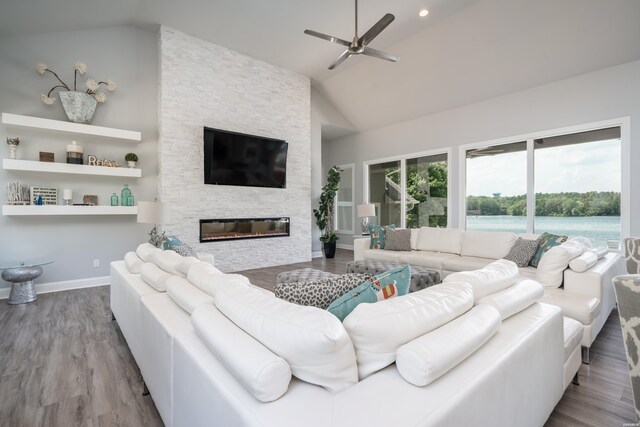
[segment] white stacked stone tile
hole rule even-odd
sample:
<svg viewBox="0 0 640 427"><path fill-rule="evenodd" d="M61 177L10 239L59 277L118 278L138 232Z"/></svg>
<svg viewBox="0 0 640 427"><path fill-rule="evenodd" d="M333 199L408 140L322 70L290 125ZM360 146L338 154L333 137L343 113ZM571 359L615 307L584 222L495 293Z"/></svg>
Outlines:
<svg viewBox="0 0 640 427"><path fill-rule="evenodd" d="M162 200L169 203L172 214L165 230L177 235L197 250L215 254L217 267L224 271L236 271L311 260L310 154L310 80L306 77L166 27L160 29L160 170L159 190ZM286 140L289 144L288 148L286 189L204 185L203 156L203 126ZM199 244L199 219L281 217L291 217L291 237L242 240Z"/></svg>

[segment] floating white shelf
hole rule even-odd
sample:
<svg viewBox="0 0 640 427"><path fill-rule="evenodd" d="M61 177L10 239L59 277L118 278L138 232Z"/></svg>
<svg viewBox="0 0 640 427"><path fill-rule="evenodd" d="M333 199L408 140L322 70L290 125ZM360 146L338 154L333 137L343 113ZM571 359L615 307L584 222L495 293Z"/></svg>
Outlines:
<svg viewBox="0 0 640 427"><path fill-rule="evenodd" d="M125 177L137 178L141 177L141 169L118 167L120 168L97 166L92 166L62 163L7 159L3 159L2 166L4 170L24 171L53 173L91 175Z"/></svg>
<svg viewBox="0 0 640 427"><path fill-rule="evenodd" d="M60 215L137 215L137 206L128 207L126 206L71 206L49 205L2 205L2 214L6 216L28 216L43 215L47 216Z"/></svg>
<svg viewBox="0 0 640 427"><path fill-rule="evenodd" d="M51 131L55 131L72 134L97 136L101 137L124 140L137 143L141 140L141 133L137 131L118 129L56 120L6 113L2 113L2 123L8 125L18 126Z"/></svg>

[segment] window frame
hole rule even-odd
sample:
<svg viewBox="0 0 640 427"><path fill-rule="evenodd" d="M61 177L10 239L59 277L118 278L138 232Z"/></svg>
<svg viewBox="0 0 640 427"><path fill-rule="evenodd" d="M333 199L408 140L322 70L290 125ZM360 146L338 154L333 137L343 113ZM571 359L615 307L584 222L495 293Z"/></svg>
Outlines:
<svg viewBox="0 0 640 427"><path fill-rule="evenodd" d="M338 227L338 208L339 206L338 195L337 192L334 201L334 227L335 233L340 234L355 234L355 190L355 163L350 163L337 166L342 170L351 169L352 173L351 182L352 187L351 200L350 202L343 202L343 207L346 206L351 207L352 225L352 230L340 229Z"/></svg>
<svg viewBox="0 0 640 427"><path fill-rule="evenodd" d="M445 147L436 149L388 157L369 160L363 162L363 204L369 204L369 166L380 163L400 161L400 177L401 191L403 195L400 208L400 228L406 228L406 161L409 159L431 156L441 155L445 154L447 157L447 224L446 228L452 228L452 215L453 197L451 196L452 180L452 147ZM378 217L378 206L376 206L376 217Z"/></svg>
<svg viewBox="0 0 640 427"><path fill-rule="evenodd" d="M535 201L535 176L534 139L547 138L614 127L620 127L621 157L620 219L621 223L620 232L620 241L630 236L630 226L631 210L630 205L631 167L630 144L630 116L619 118L535 132L463 145L459 146L458 170L459 174L458 179L458 205L459 209L458 224L461 229L466 229L466 154L468 150L502 145L520 141L527 141L527 233L534 233Z"/></svg>

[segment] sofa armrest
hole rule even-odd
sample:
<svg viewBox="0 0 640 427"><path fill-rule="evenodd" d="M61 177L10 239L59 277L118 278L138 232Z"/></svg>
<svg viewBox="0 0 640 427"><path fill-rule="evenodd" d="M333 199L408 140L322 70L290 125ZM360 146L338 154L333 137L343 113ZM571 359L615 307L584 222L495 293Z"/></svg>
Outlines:
<svg viewBox="0 0 640 427"><path fill-rule="evenodd" d="M570 269L565 270L564 275L564 290L583 294L595 297L601 300L603 299L603 292L609 288L612 290L612 279L617 275L624 274L624 264L621 256L617 253L609 253L602 258L592 267L586 271L581 273L576 272Z"/></svg>
<svg viewBox="0 0 640 427"><path fill-rule="evenodd" d="M370 237L363 238L355 238L353 243L354 251L354 261L363 260L365 259L364 252L365 250L369 249L370 245Z"/></svg>
<svg viewBox="0 0 640 427"><path fill-rule="evenodd" d="M203 252L197 252L196 254L197 258L201 261L206 262L214 266L214 255L209 253Z"/></svg>

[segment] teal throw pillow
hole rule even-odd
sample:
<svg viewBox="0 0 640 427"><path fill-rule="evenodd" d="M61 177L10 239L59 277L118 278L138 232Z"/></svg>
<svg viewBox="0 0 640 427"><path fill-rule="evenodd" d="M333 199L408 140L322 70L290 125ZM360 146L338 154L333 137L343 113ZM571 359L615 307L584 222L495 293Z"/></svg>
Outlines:
<svg viewBox="0 0 640 427"><path fill-rule="evenodd" d="M369 225L370 236L371 238L370 249L384 249L385 245L385 233L387 229L395 230L395 224L391 224L384 227L380 225Z"/></svg>
<svg viewBox="0 0 640 427"><path fill-rule="evenodd" d="M566 241L567 241L568 237L566 236L557 235L545 232L538 239L539 244L536 252L534 256L531 260L529 265L537 268L538 265L543 255L550 249L555 246L557 246Z"/></svg>
<svg viewBox="0 0 640 427"><path fill-rule="evenodd" d="M166 236L166 237L163 243L163 249L166 250L170 250L174 247L180 246L182 243L180 239L176 236Z"/></svg>
<svg viewBox="0 0 640 427"><path fill-rule="evenodd" d="M411 280L411 267L407 265L405 266L397 267L374 276L357 287L346 293L331 303L327 309L342 321L361 303L372 303L408 293Z"/></svg>

